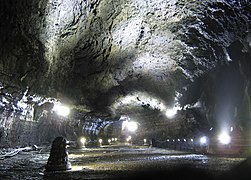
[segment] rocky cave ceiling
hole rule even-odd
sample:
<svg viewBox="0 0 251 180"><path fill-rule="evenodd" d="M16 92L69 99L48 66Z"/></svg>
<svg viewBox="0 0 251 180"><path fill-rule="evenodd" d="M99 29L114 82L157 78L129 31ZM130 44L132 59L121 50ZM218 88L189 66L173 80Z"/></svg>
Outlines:
<svg viewBox="0 0 251 180"><path fill-rule="evenodd" d="M137 109L141 110L146 108L151 109L165 110L169 108L200 107L208 119L221 118L219 114L227 114L231 116L236 116L233 111L238 111L239 115L250 119L251 109L250 97L251 93L250 84L251 76L250 72L251 40L250 23L251 17L251 3L247 0L167 0L70 0L1 0L0 13L0 71L1 93L2 99L10 97L13 104L25 93L56 98L65 103L91 110L118 113L133 113Z"/></svg>

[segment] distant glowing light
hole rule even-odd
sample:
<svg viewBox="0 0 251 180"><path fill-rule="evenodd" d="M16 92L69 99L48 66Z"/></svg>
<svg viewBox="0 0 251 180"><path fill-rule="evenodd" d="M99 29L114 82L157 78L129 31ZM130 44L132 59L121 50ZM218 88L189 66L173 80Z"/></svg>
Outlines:
<svg viewBox="0 0 251 180"><path fill-rule="evenodd" d="M231 137L225 132L224 132L220 134L218 138L218 140L221 142L219 143L225 144L225 145L230 143L231 141Z"/></svg>
<svg viewBox="0 0 251 180"><path fill-rule="evenodd" d="M84 145L85 145L86 141L86 138L82 137L80 140L81 144Z"/></svg>
<svg viewBox="0 0 251 180"><path fill-rule="evenodd" d="M200 144L203 145L207 144L208 142L208 140L206 136L202 136L200 139Z"/></svg>
<svg viewBox="0 0 251 180"><path fill-rule="evenodd" d="M179 106L181 105L177 102L176 102L173 107L174 108L171 108L167 109L165 115L168 116L166 117L170 119L174 118L177 113L177 111L183 109Z"/></svg>
<svg viewBox="0 0 251 180"><path fill-rule="evenodd" d="M127 128L129 131L134 132L138 129L138 124L136 122L132 121L130 121L129 123L128 121Z"/></svg>
<svg viewBox="0 0 251 180"><path fill-rule="evenodd" d="M122 130L125 129L129 130L127 131L135 132L138 128L138 123L133 121L131 121L125 120L127 121L123 121L122 126Z"/></svg>
<svg viewBox="0 0 251 180"><path fill-rule="evenodd" d="M131 140L133 138L130 136L128 136L126 140L127 142Z"/></svg>
<svg viewBox="0 0 251 180"><path fill-rule="evenodd" d="M177 114L177 110L173 109L167 109L166 113L165 113L168 118L172 118Z"/></svg>
<svg viewBox="0 0 251 180"><path fill-rule="evenodd" d="M102 144L103 140L101 139L99 139L99 143Z"/></svg>
<svg viewBox="0 0 251 180"><path fill-rule="evenodd" d="M63 105L59 103L55 103L53 108L52 111L55 111L58 115L66 117L67 116L70 114L70 109L66 106Z"/></svg>

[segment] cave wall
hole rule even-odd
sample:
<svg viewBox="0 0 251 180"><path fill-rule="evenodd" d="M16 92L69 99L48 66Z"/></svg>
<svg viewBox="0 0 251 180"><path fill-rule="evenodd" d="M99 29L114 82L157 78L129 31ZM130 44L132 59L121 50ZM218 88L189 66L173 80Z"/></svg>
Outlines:
<svg viewBox="0 0 251 180"><path fill-rule="evenodd" d="M83 106L88 110L107 111L114 113L125 113L134 109L123 105L123 98L136 92L145 93L151 98L155 98L167 106L173 106L178 91L183 96L178 100L182 107L188 106L193 107L199 100L202 117L211 125L217 124L220 118L218 112L226 105L220 102L217 96L234 101L231 105L229 118L235 118L243 127L250 122L250 52L250 2L241 0L233 1L225 0L203 1L183 0L157 1L129 0L124 1L114 0L36 0L31 2L27 0L2 0L0 8L1 23L0 28L1 35L0 40L0 74L2 107L1 129L15 129L8 124L26 124L14 109L20 109L18 103L26 92L31 95L37 94L48 97L56 98L63 102ZM8 116L7 112L16 112L15 118ZM39 121L35 114L31 121ZM226 86L224 90L218 88L225 84ZM238 97L238 102L229 97ZM114 106L114 102L119 102L119 106ZM146 99L140 97L143 104ZM28 131L20 130L20 134ZM232 86L232 81L237 84ZM151 117L146 119L151 121ZM59 129L55 127L55 132ZM31 125L27 125L32 129Z"/></svg>
<svg viewBox="0 0 251 180"><path fill-rule="evenodd" d="M94 107L110 105L117 96L126 94L136 90L148 92L163 99L167 103L172 101L177 86L183 87L186 83L190 83L216 66L227 64L230 60L227 48L235 40L243 42L249 28L249 3L244 1L206 1L200 2L190 1L122 1L97 0L93 1L47 1L43 0L30 2L26 1L3 1L2 14L3 19L1 29L3 36L1 41L3 45L2 58L3 79L7 78L7 82L11 81L21 86L29 86L32 91L55 96L78 103L87 104Z"/></svg>

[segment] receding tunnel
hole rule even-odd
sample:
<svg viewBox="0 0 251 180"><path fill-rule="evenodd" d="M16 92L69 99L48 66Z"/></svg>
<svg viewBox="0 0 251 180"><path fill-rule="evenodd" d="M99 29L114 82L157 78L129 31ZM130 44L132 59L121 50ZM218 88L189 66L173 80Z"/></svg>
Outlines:
<svg viewBox="0 0 251 180"><path fill-rule="evenodd" d="M61 136L72 142L79 148L84 144L85 148L122 143L170 149L185 148L184 150L215 154L227 154L249 156L251 148L251 61L251 2L243 0L206 0L202 1L182 0L74 0L2 0L0 8L0 142L2 149L36 145L49 147L55 138ZM232 138L228 145L221 145L218 135L223 132ZM200 136L206 136L212 142L207 145L207 149L201 147L199 141Z"/></svg>

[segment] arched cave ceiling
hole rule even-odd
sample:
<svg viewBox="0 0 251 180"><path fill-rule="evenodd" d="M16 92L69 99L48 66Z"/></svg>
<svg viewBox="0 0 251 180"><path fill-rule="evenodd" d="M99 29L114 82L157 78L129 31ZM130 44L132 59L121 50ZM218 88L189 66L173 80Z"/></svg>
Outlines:
<svg viewBox="0 0 251 180"><path fill-rule="evenodd" d="M251 2L247 0L206 0L202 1L184 0L89 0L1 0L0 13L0 76L2 96L10 94L14 97L18 97L28 89L28 93L54 97L68 104L79 105L89 110L102 111L111 111L117 113L134 113L136 109L144 111L145 107L151 109L172 108L175 103L182 107L195 107L199 106L207 118L213 120L221 117L219 111L232 115L236 109L243 118L250 118L251 110L250 97L251 93L250 84L251 76L250 72L251 40L250 23L251 17Z"/></svg>

